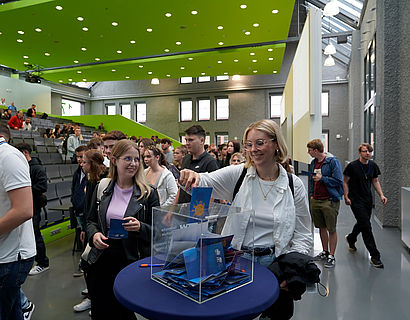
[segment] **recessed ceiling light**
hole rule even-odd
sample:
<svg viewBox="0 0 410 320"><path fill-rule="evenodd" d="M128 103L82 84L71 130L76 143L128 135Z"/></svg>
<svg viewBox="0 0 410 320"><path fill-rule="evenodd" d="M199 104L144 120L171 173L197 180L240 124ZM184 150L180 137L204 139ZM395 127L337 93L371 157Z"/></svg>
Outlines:
<svg viewBox="0 0 410 320"><path fill-rule="evenodd" d="M275 70L272 72L275 74L278 72Z"/></svg>
<svg viewBox="0 0 410 320"><path fill-rule="evenodd" d="M142 68L143 68L143 65L140 65L137 67Z"/></svg>
<svg viewBox="0 0 410 320"><path fill-rule="evenodd" d="M24 65L28 65L29 63L28 62L24 62Z"/></svg>
<svg viewBox="0 0 410 320"><path fill-rule="evenodd" d="M85 51L88 50L84 47L81 48L82 51Z"/></svg>
<svg viewBox="0 0 410 320"><path fill-rule="evenodd" d="M228 72L224 72L224 75L228 75Z"/></svg>
<svg viewBox="0 0 410 320"><path fill-rule="evenodd" d="M82 29L83 31L87 31L90 30L86 27L83 27Z"/></svg>
<svg viewBox="0 0 410 320"><path fill-rule="evenodd" d="M95 59L96 61L100 61L100 58L96 57Z"/></svg>
<svg viewBox="0 0 410 320"><path fill-rule="evenodd" d="M152 71L150 71L147 73L151 75L152 73Z"/></svg>
<svg viewBox="0 0 410 320"><path fill-rule="evenodd" d="M29 57L30 56L25 56L27 55L23 56L24 59L28 59Z"/></svg>
<svg viewBox="0 0 410 320"><path fill-rule="evenodd" d="M153 31L152 28L147 28L146 31L148 32L152 32Z"/></svg>
<svg viewBox="0 0 410 320"><path fill-rule="evenodd" d="M84 83L85 82L88 80L84 78L82 79Z"/></svg>
<svg viewBox="0 0 410 320"><path fill-rule="evenodd" d="M17 42L22 43L24 41L21 39L17 39Z"/></svg>
<svg viewBox="0 0 410 320"><path fill-rule="evenodd" d="M239 60L238 59L234 59L234 62L238 62Z"/></svg>
<svg viewBox="0 0 410 320"><path fill-rule="evenodd" d="M121 54L123 52L120 50L115 51L119 54Z"/></svg>
<svg viewBox="0 0 410 320"><path fill-rule="evenodd" d="M280 11L276 9L272 10L273 15L274 14L276 14Z"/></svg>
<svg viewBox="0 0 410 320"><path fill-rule="evenodd" d="M188 60L192 61L194 59L191 57L189 57Z"/></svg>
<svg viewBox="0 0 410 320"><path fill-rule="evenodd" d="M79 63L79 61L77 60L72 61L75 63Z"/></svg>
<svg viewBox="0 0 410 320"><path fill-rule="evenodd" d="M259 27L259 24L258 23L254 23L253 26L254 27Z"/></svg>
<svg viewBox="0 0 410 320"><path fill-rule="evenodd" d="M207 73L203 72L201 74L202 76L206 76L204 75Z"/></svg>
<svg viewBox="0 0 410 320"><path fill-rule="evenodd" d="M244 4L239 7L242 9L248 8L247 7L247 5Z"/></svg>
<svg viewBox="0 0 410 320"><path fill-rule="evenodd" d="M244 33L246 34L244 35L250 35L250 32L248 31Z"/></svg>
<svg viewBox="0 0 410 320"><path fill-rule="evenodd" d="M46 52L43 54L46 56L50 56L50 53Z"/></svg>
<svg viewBox="0 0 410 320"><path fill-rule="evenodd" d="M240 80L240 75L233 75L232 80Z"/></svg>
<svg viewBox="0 0 410 320"><path fill-rule="evenodd" d="M24 34L24 31L20 30L17 32L22 35Z"/></svg>
<svg viewBox="0 0 410 320"><path fill-rule="evenodd" d="M220 64L223 62L220 60L217 62Z"/></svg>
<svg viewBox="0 0 410 320"><path fill-rule="evenodd" d="M131 44L135 44L137 42L135 40L131 40L130 42Z"/></svg>
<svg viewBox="0 0 410 320"><path fill-rule="evenodd" d="M253 52L251 52L250 55L253 56L256 54Z"/></svg>
<svg viewBox="0 0 410 320"><path fill-rule="evenodd" d="M165 76L169 77L172 75L168 74Z"/></svg>
<svg viewBox="0 0 410 320"><path fill-rule="evenodd" d="M59 80L60 83L64 82L62 81L64 80Z"/></svg>
<svg viewBox="0 0 410 320"><path fill-rule="evenodd" d="M167 49L164 49L165 52L169 52L171 50Z"/></svg>
<svg viewBox="0 0 410 320"><path fill-rule="evenodd" d="M173 15L170 13L166 13L165 16L167 17L171 17Z"/></svg>
<svg viewBox="0 0 410 320"><path fill-rule="evenodd" d="M0 36L2 33L3 32L0 32Z"/></svg>
<svg viewBox="0 0 410 320"><path fill-rule="evenodd" d="M176 45L181 45L182 44L179 40L178 42L177 40Z"/></svg>
<svg viewBox="0 0 410 320"><path fill-rule="evenodd" d="M182 66L182 67L179 68L182 70L184 70L186 68Z"/></svg>
<svg viewBox="0 0 410 320"><path fill-rule="evenodd" d="M73 80L70 78L67 80L70 82Z"/></svg>
<svg viewBox="0 0 410 320"><path fill-rule="evenodd" d="M258 71L257 70L253 70L253 73L257 73Z"/></svg>
<svg viewBox="0 0 410 320"><path fill-rule="evenodd" d="M269 48L268 51L271 52L274 50L271 48Z"/></svg>
<svg viewBox="0 0 410 320"><path fill-rule="evenodd" d="M60 11L64 9L63 8L62 6L56 6L55 8Z"/></svg>
<svg viewBox="0 0 410 320"><path fill-rule="evenodd" d="M126 80L127 79L131 78L129 76L125 76Z"/></svg>
<svg viewBox="0 0 410 320"><path fill-rule="evenodd" d="M77 18L78 21L83 21L84 19L84 18L80 16L78 17Z"/></svg>
<svg viewBox="0 0 410 320"><path fill-rule="evenodd" d="M114 26L118 26L118 23L116 22L112 22L113 27Z"/></svg>
<svg viewBox="0 0 410 320"><path fill-rule="evenodd" d="M272 61L274 59L271 57L269 57L269 60Z"/></svg>
<svg viewBox="0 0 410 320"><path fill-rule="evenodd" d="M224 43L223 42L219 42L218 45L223 45Z"/></svg>
<svg viewBox="0 0 410 320"><path fill-rule="evenodd" d="M36 28L35 31L37 32L41 32L43 30L39 28Z"/></svg>
<svg viewBox="0 0 410 320"><path fill-rule="evenodd" d="M116 72L116 69L113 69L110 71L115 72Z"/></svg>
<svg viewBox="0 0 410 320"><path fill-rule="evenodd" d="M81 74L83 72L79 70L79 71L76 72L79 74Z"/></svg>
<svg viewBox="0 0 410 320"><path fill-rule="evenodd" d="M195 15L199 13L195 10L194 10L190 12L192 13L190 14Z"/></svg>
<svg viewBox="0 0 410 320"><path fill-rule="evenodd" d="M223 26L218 26L217 29L222 30L223 28Z"/></svg>
<svg viewBox="0 0 410 320"><path fill-rule="evenodd" d="M256 63L258 61L256 60L252 60L252 62Z"/></svg>

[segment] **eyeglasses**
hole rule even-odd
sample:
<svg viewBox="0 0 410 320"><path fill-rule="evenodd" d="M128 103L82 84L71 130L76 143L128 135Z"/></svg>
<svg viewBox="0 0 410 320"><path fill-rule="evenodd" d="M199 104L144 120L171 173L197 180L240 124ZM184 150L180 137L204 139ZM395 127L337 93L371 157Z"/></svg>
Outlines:
<svg viewBox="0 0 410 320"><path fill-rule="evenodd" d="M127 157L119 158L117 159L120 159L126 162L126 163L130 163L134 161L135 163L139 163L140 159L137 157L133 158L128 156Z"/></svg>
<svg viewBox="0 0 410 320"><path fill-rule="evenodd" d="M244 145L244 149L247 151L250 151L252 148L252 146L255 146L256 149L260 149L262 147L270 141L276 141L276 139L256 139L253 144L252 141L245 141Z"/></svg>

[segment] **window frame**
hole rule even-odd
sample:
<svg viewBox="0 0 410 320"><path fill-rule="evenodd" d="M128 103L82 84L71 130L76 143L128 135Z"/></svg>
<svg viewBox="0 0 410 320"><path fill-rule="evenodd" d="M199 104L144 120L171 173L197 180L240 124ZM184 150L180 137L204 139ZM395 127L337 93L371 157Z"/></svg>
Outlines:
<svg viewBox="0 0 410 320"><path fill-rule="evenodd" d="M132 114L131 103L120 103L120 115L121 115L128 119L132 120ZM123 115L123 106L129 106L129 118Z"/></svg>
<svg viewBox="0 0 410 320"><path fill-rule="evenodd" d="M329 117L330 115L330 91L328 90L326 90L321 92L321 116L324 117ZM323 94L327 94L327 114L324 114L323 111Z"/></svg>
<svg viewBox="0 0 410 320"><path fill-rule="evenodd" d="M215 76L215 81L229 81L230 79L229 75L218 75L220 76ZM220 77L228 77L225 79L217 79Z"/></svg>
<svg viewBox="0 0 410 320"><path fill-rule="evenodd" d="M108 115L116 115L117 113L116 106L115 102L114 104L110 104L109 103L105 104L105 114ZM110 107L113 106L114 108L114 114L109 114L109 107Z"/></svg>
<svg viewBox="0 0 410 320"><path fill-rule="evenodd" d="M190 84L194 83L194 77L181 77L179 79L179 84L184 84L182 85L186 84ZM184 78L189 78L192 80L189 82L182 82L182 79Z"/></svg>
<svg viewBox="0 0 410 320"><path fill-rule="evenodd" d="M210 82L212 81L212 77L210 76L200 76L196 78L196 82L199 83L203 83ZM204 81L198 80L201 78L205 78L206 77L210 79L208 80Z"/></svg>
<svg viewBox="0 0 410 320"><path fill-rule="evenodd" d="M146 123L147 121L147 103L144 101L138 101L134 103L135 107L135 121L138 123ZM139 121L139 118L138 105L145 105L145 120L143 121Z"/></svg>
<svg viewBox="0 0 410 320"><path fill-rule="evenodd" d="M197 121L210 121L211 119L211 99L208 97L201 97L196 99L196 115ZM199 105L200 101L208 101L209 103L209 115L208 119L200 119L200 114Z"/></svg>
<svg viewBox="0 0 410 320"><path fill-rule="evenodd" d="M279 102L279 114L277 115L272 116L272 101L271 97L273 96L278 97L280 96L282 101L283 95L283 93L270 93L269 96L269 118L272 119L280 119L281 115L281 105Z"/></svg>
<svg viewBox="0 0 410 320"><path fill-rule="evenodd" d="M193 99L191 98L186 98L182 99L179 99L179 122L192 122L193 120L193 109L192 111L193 105ZM190 120L182 120L182 103L189 101L191 102L191 115Z"/></svg>
<svg viewBox="0 0 410 320"><path fill-rule="evenodd" d="M226 121L230 119L230 103L229 96L219 96L214 98L214 117L215 121ZM219 119L218 116L218 100L220 99L227 99L228 101L228 117L226 118Z"/></svg>

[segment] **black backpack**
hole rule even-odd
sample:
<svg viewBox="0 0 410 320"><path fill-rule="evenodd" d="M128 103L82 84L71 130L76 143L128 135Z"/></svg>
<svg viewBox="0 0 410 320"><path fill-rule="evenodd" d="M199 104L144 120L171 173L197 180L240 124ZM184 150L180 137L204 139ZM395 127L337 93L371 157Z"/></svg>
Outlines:
<svg viewBox="0 0 410 320"><path fill-rule="evenodd" d="M245 176L247 172L247 168L244 167L244 168L235 186L233 194L232 203L235 198L241 186ZM293 198L294 196L294 185L292 175L291 173L287 172L287 174L289 182L289 186L292 192Z"/></svg>

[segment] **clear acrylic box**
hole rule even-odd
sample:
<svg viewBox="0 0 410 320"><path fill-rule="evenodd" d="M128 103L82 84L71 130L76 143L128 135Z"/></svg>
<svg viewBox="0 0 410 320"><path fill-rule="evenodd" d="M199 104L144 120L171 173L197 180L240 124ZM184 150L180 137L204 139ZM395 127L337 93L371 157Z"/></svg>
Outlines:
<svg viewBox="0 0 410 320"><path fill-rule="evenodd" d="M235 236L239 229L244 226L244 219L250 221L245 229L248 234L250 231L253 239L254 221L254 211L211 202L208 210L203 209L201 217L197 217L190 213L190 203L161 207L153 207L151 253L151 279L188 298L198 303L202 303L253 282L253 248L247 247L246 252L239 248ZM229 233L227 233L227 226L230 226Z"/></svg>

